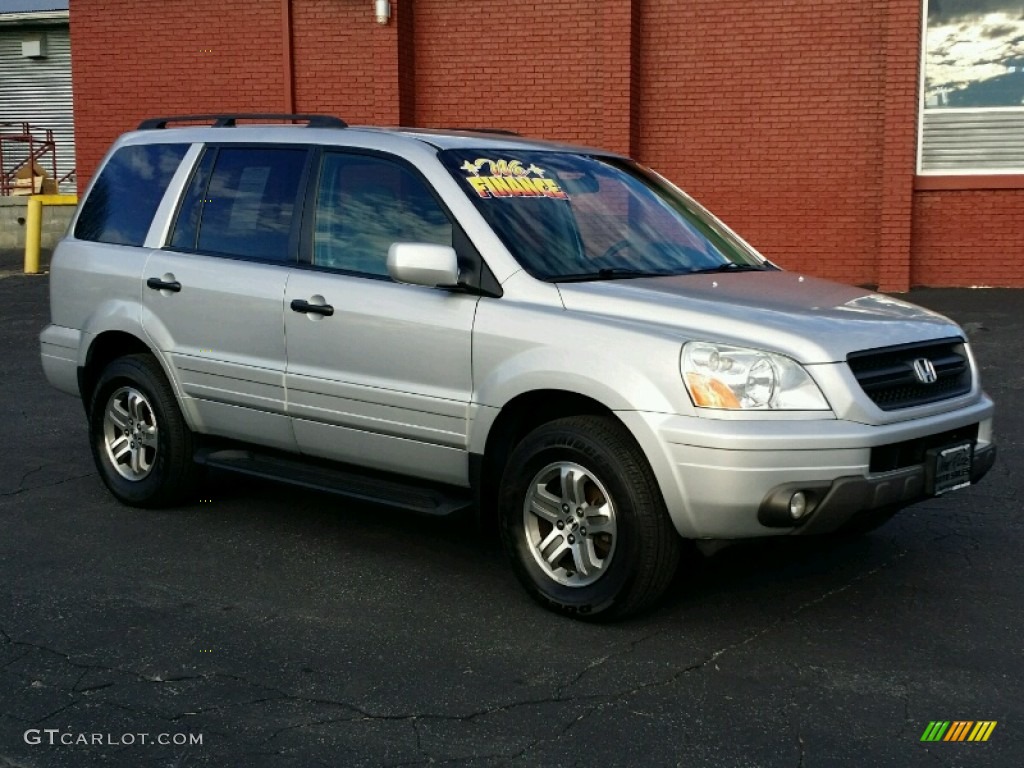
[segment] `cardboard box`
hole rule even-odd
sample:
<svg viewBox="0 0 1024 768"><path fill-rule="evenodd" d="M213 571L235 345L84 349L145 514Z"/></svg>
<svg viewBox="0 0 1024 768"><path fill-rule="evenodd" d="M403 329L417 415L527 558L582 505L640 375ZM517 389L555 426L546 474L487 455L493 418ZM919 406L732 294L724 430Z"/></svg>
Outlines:
<svg viewBox="0 0 1024 768"><path fill-rule="evenodd" d="M45 170L35 162L30 165L25 165L16 171L11 188L11 195L57 194L57 185L55 180L49 177Z"/></svg>

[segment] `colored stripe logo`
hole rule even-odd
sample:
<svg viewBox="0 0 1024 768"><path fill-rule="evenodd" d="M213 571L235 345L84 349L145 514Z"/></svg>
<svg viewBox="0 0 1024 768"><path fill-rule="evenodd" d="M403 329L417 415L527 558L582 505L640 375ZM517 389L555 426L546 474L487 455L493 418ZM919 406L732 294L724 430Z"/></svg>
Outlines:
<svg viewBox="0 0 1024 768"><path fill-rule="evenodd" d="M930 742L947 741L952 742L975 741L987 741L995 728L997 721L930 721L920 739L923 742Z"/></svg>

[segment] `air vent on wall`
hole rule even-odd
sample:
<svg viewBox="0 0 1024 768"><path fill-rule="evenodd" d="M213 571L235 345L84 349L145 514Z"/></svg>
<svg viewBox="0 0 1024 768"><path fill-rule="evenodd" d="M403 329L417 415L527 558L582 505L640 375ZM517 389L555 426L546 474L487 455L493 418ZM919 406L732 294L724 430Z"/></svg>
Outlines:
<svg viewBox="0 0 1024 768"><path fill-rule="evenodd" d="M39 59L46 58L47 54L45 33L36 33L22 39L21 46L22 56L26 58Z"/></svg>

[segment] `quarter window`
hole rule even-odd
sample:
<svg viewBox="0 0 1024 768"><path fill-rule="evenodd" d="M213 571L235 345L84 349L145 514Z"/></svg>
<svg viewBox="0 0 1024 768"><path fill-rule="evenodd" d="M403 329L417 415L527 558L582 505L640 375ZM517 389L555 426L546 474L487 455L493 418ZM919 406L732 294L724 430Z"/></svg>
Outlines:
<svg viewBox="0 0 1024 768"><path fill-rule="evenodd" d="M452 224L422 179L400 164L383 158L366 155L327 153L323 158L316 205L313 250L313 264L368 275L387 276L387 250L393 242L418 242L452 246Z"/></svg>
<svg viewBox="0 0 1024 768"><path fill-rule="evenodd" d="M143 246L154 215L172 178L188 148L187 144L148 144L123 147L116 151L101 171L84 203L75 225L74 236L79 239L104 243Z"/></svg>

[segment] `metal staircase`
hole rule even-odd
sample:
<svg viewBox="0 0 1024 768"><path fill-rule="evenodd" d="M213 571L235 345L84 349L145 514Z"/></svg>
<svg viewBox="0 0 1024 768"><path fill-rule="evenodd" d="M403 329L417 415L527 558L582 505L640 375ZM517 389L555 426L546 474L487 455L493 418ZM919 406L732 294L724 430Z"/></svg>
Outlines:
<svg viewBox="0 0 1024 768"><path fill-rule="evenodd" d="M35 127L27 122L0 122L0 195L10 195L15 187L15 180L17 172L33 163L45 169L58 184L75 178L74 169L62 177L57 177L57 152L53 130Z"/></svg>

